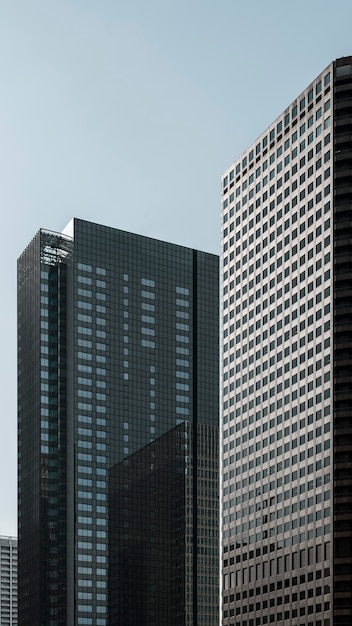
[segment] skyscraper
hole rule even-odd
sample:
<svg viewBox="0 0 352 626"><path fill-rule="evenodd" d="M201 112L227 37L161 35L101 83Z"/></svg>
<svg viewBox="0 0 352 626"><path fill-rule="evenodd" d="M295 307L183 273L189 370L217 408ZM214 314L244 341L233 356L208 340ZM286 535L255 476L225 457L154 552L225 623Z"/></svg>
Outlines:
<svg viewBox="0 0 352 626"><path fill-rule="evenodd" d="M169 624L185 625L214 623L217 618L218 558L217 502L218 352L218 257L76 219L60 234L40 230L18 261L19 501L19 612L21 624L56 626L63 624L103 626L117 624L134 625L137 610L138 624L163 625L169 598L178 610L169 614ZM165 554L177 560L172 568L164 565ZM129 587L134 572L134 588Z"/></svg>
<svg viewBox="0 0 352 626"><path fill-rule="evenodd" d="M1 626L17 626L18 622L17 597L17 538L5 536L0 536L0 622Z"/></svg>
<svg viewBox="0 0 352 626"><path fill-rule="evenodd" d="M352 56L331 63L227 170L222 179L222 484L222 617L224 626L258 626L264 624L339 626L352 624L352 466L351 377L352 203L352 107Z"/></svg>

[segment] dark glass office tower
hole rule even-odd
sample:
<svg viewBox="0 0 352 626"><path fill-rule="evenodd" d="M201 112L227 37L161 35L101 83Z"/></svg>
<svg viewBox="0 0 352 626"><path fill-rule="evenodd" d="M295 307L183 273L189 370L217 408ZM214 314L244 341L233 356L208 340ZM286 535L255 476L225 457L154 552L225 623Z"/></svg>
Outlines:
<svg viewBox="0 0 352 626"><path fill-rule="evenodd" d="M217 523L213 515L218 505L217 427L209 424L199 424L194 433L194 426L183 422L112 468L110 478L110 523L109 552L110 565L109 588L110 618L112 624L149 624L174 626L185 623L217 624L217 585L209 586L209 576L217 571L218 553L213 549L217 534ZM194 470L198 476L198 491L194 491ZM194 455L192 442L197 437L197 459ZM193 559L193 545L197 545L197 561Z"/></svg>
<svg viewBox="0 0 352 626"><path fill-rule="evenodd" d="M218 393L218 257L76 219L60 234L40 230L18 261L19 544L19 620L22 625L60 626L64 624L104 626L118 624L161 625L171 597L170 625L212 624L217 621L218 555L217 457ZM135 575L136 606L131 608L131 589L124 593ZM175 562L165 562L165 555L171 555Z"/></svg>
<svg viewBox="0 0 352 626"><path fill-rule="evenodd" d="M352 260L352 56L332 61L228 169L222 180L223 251L222 256L223 361L222 366L223 477L222 564L223 626L259 626L270 623L297 626L347 626L352 624L352 417L352 317L351 312Z"/></svg>

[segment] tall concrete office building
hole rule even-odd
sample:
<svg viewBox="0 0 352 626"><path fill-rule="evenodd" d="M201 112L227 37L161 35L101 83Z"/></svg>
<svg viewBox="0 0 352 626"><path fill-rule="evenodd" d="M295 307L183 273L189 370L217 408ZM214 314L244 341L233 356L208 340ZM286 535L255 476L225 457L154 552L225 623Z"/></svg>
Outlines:
<svg viewBox="0 0 352 626"><path fill-rule="evenodd" d="M218 610L218 257L212 255L75 219L61 234L40 230L18 261L19 545L19 616L21 625L57 626L62 625L186 626L216 623Z"/></svg>
<svg viewBox="0 0 352 626"><path fill-rule="evenodd" d="M18 615L17 582L18 578L17 561L17 538L5 536L0 536L0 622L1 626L17 626L18 622Z"/></svg>
<svg viewBox="0 0 352 626"><path fill-rule="evenodd" d="M222 493L222 625L258 626L268 624L319 626L343 626L352 624L352 417L352 314L352 56L333 61L240 156L222 177Z"/></svg>

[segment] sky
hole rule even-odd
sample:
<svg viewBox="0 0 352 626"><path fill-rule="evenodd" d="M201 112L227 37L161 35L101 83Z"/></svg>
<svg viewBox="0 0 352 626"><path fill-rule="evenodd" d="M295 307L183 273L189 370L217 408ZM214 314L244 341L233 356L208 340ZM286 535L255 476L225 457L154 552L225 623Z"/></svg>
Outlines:
<svg viewBox="0 0 352 626"><path fill-rule="evenodd" d="M352 54L352 3L348 0L297 0L291 3L275 0L127 0L0 0L0 213L3 225L0 267L1 274L0 431L0 535L17 535L16 472L17 463L16 284L17 258L40 228L60 232L73 216L214 253L220 253L220 176L234 160L333 59Z"/></svg>

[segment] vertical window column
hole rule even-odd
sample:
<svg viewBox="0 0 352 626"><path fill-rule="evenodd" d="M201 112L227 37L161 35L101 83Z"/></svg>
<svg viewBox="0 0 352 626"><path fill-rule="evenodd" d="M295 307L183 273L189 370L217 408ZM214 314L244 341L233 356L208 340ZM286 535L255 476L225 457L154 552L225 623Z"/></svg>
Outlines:
<svg viewBox="0 0 352 626"><path fill-rule="evenodd" d="M179 424L189 417L190 412L189 405L190 400L189 393L189 373L185 370L189 368L190 345L189 326L189 289L180 286L176 286L175 311L175 318L176 366L175 396L176 414L176 424Z"/></svg>

